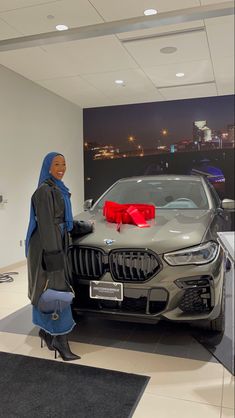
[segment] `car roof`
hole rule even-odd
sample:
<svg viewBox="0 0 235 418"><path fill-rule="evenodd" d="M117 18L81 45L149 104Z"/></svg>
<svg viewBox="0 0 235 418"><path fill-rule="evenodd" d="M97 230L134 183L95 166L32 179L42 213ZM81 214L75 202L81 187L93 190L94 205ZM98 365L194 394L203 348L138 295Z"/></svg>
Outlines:
<svg viewBox="0 0 235 418"><path fill-rule="evenodd" d="M201 182L204 177L199 175L184 175L164 174L162 175L157 175L141 176L137 176L125 178L118 180L121 182L129 181L146 180L181 180L188 181L192 180L196 182Z"/></svg>

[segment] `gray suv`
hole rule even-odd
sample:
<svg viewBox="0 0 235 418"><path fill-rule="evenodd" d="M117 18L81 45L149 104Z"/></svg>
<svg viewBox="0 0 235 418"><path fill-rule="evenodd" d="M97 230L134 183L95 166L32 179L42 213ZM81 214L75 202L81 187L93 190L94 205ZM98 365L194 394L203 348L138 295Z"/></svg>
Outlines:
<svg viewBox="0 0 235 418"><path fill-rule="evenodd" d="M200 324L209 329L221 332L224 327L224 311L225 295L224 291L226 262L225 255L217 240L217 232L231 229L230 211L234 210L234 201L225 199L221 202L213 186L202 176L161 175L121 179L109 188L94 204L92 200L86 201L84 205L85 211L78 216L79 220L94 220L94 233L73 240L70 253L73 275L73 283L76 295L73 307L75 314L88 313L112 319L155 323L162 319ZM147 222L151 227L143 228L129 224L122 224L119 231L116 224L108 222L103 215L103 207L106 200L121 203L140 203L153 204L156 209L155 218Z"/></svg>

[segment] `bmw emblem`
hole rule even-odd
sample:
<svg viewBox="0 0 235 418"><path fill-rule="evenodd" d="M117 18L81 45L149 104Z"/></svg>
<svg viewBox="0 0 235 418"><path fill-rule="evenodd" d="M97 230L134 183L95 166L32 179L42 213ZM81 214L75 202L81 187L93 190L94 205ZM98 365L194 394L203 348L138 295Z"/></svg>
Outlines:
<svg viewBox="0 0 235 418"><path fill-rule="evenodd" d="M116 240L110 239L104 239L104 242L108 245L112 245L112 243Z"/></svg>

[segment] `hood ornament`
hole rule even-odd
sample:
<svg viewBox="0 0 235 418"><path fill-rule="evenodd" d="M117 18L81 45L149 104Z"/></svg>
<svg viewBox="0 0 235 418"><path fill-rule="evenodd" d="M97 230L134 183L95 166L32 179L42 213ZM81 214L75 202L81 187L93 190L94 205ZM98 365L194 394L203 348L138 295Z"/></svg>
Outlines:
<svg viewBox="0 0 235 418"><path fill-rule="evenodd" d="M113 239L104 239L105 244L108 245L112 245L114 241L115 243L115 240Z"/></svg>

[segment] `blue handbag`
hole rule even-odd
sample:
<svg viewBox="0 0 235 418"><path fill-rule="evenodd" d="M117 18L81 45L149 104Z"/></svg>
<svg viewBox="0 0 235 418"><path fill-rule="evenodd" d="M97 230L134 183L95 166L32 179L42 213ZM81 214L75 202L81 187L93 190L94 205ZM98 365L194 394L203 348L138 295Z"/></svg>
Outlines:
<svg viewBox="0 0 235 418"><path fill-rule="evenodd" d="M51 289L47 289L47 290L43 292L39 299L37 307L42 313L52 314L52 319L55 320L59 319L60 315L61 312L67 308L72 302L73 297L74 299L74 292L59 291Z"/></svg>

